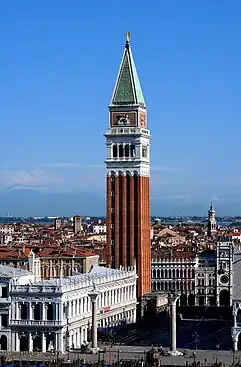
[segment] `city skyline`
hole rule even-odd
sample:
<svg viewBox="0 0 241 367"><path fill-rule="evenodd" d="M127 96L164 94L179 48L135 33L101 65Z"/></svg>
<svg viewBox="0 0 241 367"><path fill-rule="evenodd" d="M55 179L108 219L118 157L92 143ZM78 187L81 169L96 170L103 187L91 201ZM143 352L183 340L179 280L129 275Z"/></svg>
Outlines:
<svg viewBox="0 0 241 367"><path fill-rule="evenodd" d="M110 9L104 3L93 8L91 4L83 6L75 0L70 5L58 0L57 12L55 2L38 5L27 1L12 8L8 3L2 6L1 42L4 54L0 62L2 81L0 89L0 115L2 126L1 156L5 158L0 162L0 197L2 201L0 216L10 212L14 215L69 215L77 213L99 215L105 215L105 152L103 132L108 123L108 105L121 58L121 51L126 31L132 31L132 47L148 108L148 124L152 132L152 162L151 189L152 215L206 215L211 199L218 215L238 215L241 199L241 178L237 168L240 107L239 102L241 79L239 68L241 55L236 43L241 29L238 15L241 11L241 5L236 0L229 6L219 2L194 4L190 1L170 3L166 1L147 7L145 13L147 27L142 28L142 23L131 16L137 2L128 3L129 12L118 23L116 18L109 23L104 21L115 13L117 5ZM91 11L93 16L90 25L87 19ZM54 208L48 206L52 201Z"/></svg>

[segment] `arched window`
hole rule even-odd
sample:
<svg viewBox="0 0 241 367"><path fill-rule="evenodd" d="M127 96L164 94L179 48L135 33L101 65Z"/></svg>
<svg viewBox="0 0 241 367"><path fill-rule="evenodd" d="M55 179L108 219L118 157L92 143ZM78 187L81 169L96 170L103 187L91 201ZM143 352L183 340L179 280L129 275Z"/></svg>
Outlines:
<svg viewBox="0 0 241 367"><path fill-rule="evenodd" d="M119 145L119 157L123 157L123 152L124 154L123 149L123 145Z"/></svg>
<svg viewBox="0 0 241 367"><path fill-rule="evenodd" d="M127 143L125 146L125 154L124 154L126 158L127 156L127 159L130 155L129 149L129 145Z"/></svg>
<svg viewBox="0 0 241 367"><path fill-rule="evenodd" d="M135 157L135 147L132 143L131 147L130 151L131 149L131 157Z"/></svg>
<svg viewBox="0 0 241 367"><path fill-rule="evenodd" d="M116 158L118 156L117 145L113 145L113 157Z"/></svg>

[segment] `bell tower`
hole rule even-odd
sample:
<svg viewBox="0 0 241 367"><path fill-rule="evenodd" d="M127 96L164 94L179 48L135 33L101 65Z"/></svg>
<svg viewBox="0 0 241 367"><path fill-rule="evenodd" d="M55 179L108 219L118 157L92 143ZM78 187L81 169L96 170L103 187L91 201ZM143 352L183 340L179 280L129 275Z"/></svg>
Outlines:
<svg viewBox="0 0 241 367"><path fill-rule="evenodd" d="M208 213L208 229L207 233L208 237L212 237L216 235L217 229L216 218L215 209L214 211L213 206L211 203Z"/></svg>
<svg viewBox="0 0 241 367"><path fill-rule="evenodd" d="M151 264L150 231L150 132L147 128L147 112L145 102L130 46L130 33L127 34L124 52L109 108L109 127L105 132L107 152L106 160L107 178L107 263L114 268L130 266L136 266L138 275L138 296L140 297L151 291Z"/></svg>

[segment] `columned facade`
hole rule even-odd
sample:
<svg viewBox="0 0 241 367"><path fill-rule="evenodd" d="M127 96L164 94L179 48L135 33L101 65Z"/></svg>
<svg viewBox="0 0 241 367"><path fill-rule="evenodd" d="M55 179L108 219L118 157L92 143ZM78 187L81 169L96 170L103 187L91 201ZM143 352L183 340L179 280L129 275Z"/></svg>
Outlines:
<svg viewBox="0 0 241 367"><path fill-rule="evenodd" d="M136 290L137 275L135 269L113 269L101 267L94 265L90 273L76 275L72 277L57 279L49 281L34 282L32 272L16 270L20 273L24 272L23 277L9 280L9 273L15 274L15 269L10 267L0 266L0 272L2 272L2 282L0 279L0 289L7 286L6 297L1 299L0 310L0 350L23 352L40 351L38 352L64 353L69 349L79 348L84 343L91 341L91 330L94 331L95 345L97 344L97 329L114 329L136 321L136 307L137 303ZM95 302L95 307L93 311L93 284L95 282L97 295ZM3 271L6 271L7 278L3 278ZM95 329L91 326L94 319Z"/></svg>
<svg viewBox="0 0 241 367"><path fill-rule="evenodd" d="M151 291L151 270L150 229L150 133L147 129L146 115L146 107L132 55L128 36L126 42L124 53L109 109L110 113L109 127L105 134L106 138L107 154L106 162L107 174L107 263L114 268L136 266L138 274L138 293L139 297Z"/></svg>

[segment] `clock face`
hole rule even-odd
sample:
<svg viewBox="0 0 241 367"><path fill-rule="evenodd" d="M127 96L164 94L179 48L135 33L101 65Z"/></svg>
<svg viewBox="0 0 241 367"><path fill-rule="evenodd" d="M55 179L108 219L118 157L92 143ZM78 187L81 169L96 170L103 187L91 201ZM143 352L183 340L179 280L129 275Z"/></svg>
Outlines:
<svg viewBox="0 0 241 367"><path fill-rule="evenodd" d="M227 284L229 281L229 277L226 275L222 275L220 278L220 282L224 284Z"/></svg>

